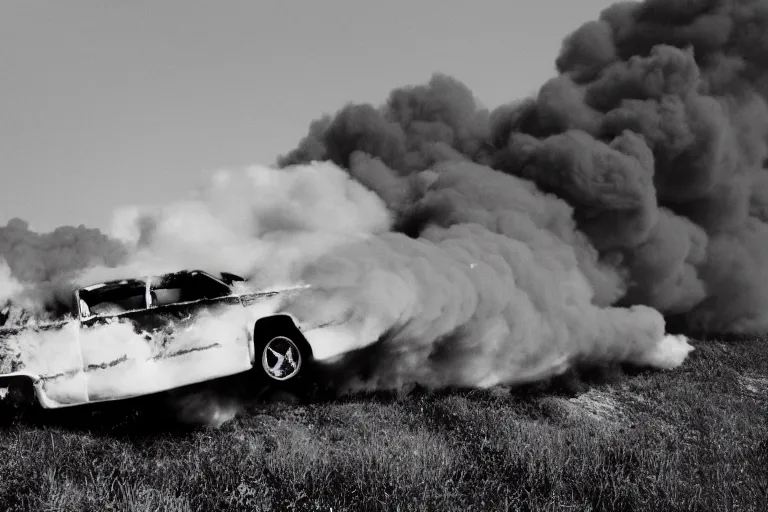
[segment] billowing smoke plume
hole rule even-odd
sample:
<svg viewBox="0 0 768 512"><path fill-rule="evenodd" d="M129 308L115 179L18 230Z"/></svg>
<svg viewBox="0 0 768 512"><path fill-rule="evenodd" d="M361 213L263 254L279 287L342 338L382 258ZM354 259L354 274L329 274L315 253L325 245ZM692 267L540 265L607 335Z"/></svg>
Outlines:
<svg viewBox="0 0 768 512"><path fill-rule="evenodd" d="M768 176L764 166L768 128L768 73L768 2L727 0L655 1L617 3L567 37L556 63L560 74L542 86L537 97L500 107L491 112L479 107L467 87L447 76L435 75L427 85L394 89L383 106L350 105L313 123L298 147L280 159L281 166L314 160L332 160L382 196L399 215L398 230L417 240L435 238L435 228L470 222L530 246L533 242L497 219L495 201L484 196L467 201L465 189L504 191L506 208L518 210L511 224L527 222L552 231L573 250L579 268L591 285L594 305L648 305L669 316L681 316L690 329L714 331L764 331L768 324ZM526 211L519 196L535 185L536 190L559 197ZM413 181L427 169L442 169L435 189L418 190ZM578 229L567 233L562 228L572 216ZM474 247L470 234L464 243Z"/></svg>
<svg viewBox="0 0 768 512"><path fill-rule="evenodd" d="M584 236L575 229L570 207L559 198L541 193L531 183L470 162L447 162L436 164L422 182L429 183L420 200L403 210L403 217L411 216L421 224L417 238L392 232L345 247L320 258L308 267L302 277L314 285L322 300L310 300L306 311L296 304L298 315L318 314L318 303L330 304L328 322L339 315L339 301L346 305L345 317L380 324L384 330L372 340L361 339L360 348L368 341L377 341L365 358L355 358L351 386L371 388L397 388L415 383L430 387L457 386L487 386L503 383L521 383L557 375L576 363L624 361L670 368L679 365L691 349L682 338L665 337L663 316L649 307L615 308L597 305L608 296L597 297L587 274L614 294L620 278L612 268L602 264ZM385 165L360 154L352 157L352 170L359 165L386 174ZM386 181L407 180L391 175Z"/></svg>

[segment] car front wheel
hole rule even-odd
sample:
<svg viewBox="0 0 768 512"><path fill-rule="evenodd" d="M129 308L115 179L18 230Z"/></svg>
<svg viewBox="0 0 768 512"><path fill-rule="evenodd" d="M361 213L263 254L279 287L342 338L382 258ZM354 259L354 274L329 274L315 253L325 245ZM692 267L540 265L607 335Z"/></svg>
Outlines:
<svg viewBox="0 0 768 512"><path fill-rule="evenodd" d="M280 396L287 393L295 398L310 395L313 383L311 367L311 350L308 343L302 334L291 322L277 321L257 324L254 337L255 341L256 357L253 371L256 375L258 385L263 386L258 395L265 397Z"/></svg>
<svg viewBox="0 0 768 512"><path fill-rule="evenodd" d="M289 337L284 335L279 335L273 337L265 343L262 352L261 361L262 369L267 377L278 382L285 382L295 377L301 372L304 361L301 350L298 344Z"/></svg>

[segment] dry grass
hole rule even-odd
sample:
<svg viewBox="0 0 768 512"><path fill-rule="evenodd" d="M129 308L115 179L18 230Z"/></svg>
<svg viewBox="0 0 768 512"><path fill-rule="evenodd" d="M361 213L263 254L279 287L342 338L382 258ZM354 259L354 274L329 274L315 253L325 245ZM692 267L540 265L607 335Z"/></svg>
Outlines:
<svg viewBox="0 0 768 512"><path fill-rule="evenodd" d="M582 390L577 396L553 391L553 387L512 392L490 391L478 392L422 393L406 397L363 397L301 405L274 405L255 409L218 429L179 429L154 417L151 404L131 404L131 410L80 410L79 416L24 415L0 425L0 510L202 510L763 510L768 500L768 357L762 339L734 343L700 342L688 363L675 372L634 372Z"/></svg>

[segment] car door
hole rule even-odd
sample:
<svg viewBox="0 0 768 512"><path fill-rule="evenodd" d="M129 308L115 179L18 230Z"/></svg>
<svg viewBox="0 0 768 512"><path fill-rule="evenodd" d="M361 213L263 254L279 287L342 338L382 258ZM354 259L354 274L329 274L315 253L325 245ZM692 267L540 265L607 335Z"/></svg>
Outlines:
<svg viewBox="0 0 768 512"><path fill-rule="evenodd" d="M14 335L15 339L5 340L10 344L22 348L13 362L17 364L11 373L26 376L33 376L42 392L41 400L44 407L51 408L82 404L88 401L86 376L83 370L79 341L79 322L75 318L43 326L22 329Z"/></svg>
<svg viewBox="0 0 768 512"><path fill-rule="evenodd" d="M83 367L88 393L88 400L92 402L132 397L153 392L159 386L156 378L151 376L152 358L155 353L155 336L147 301L147 280L132 280L125 283L103 287L88 295L81 305L81 316L79 338ZM154 328L160 327L156 318Z"/></svg>
<svg viewBox="0 0 768 512"><path fill-rule="evenodd" d="M85 322L80 334L90 402L110 400L153 393L246 371L251 367L248 332L242 308L237 297L231 296L228 287L211 291L206 282L185 274L154 280L147 280L144 292L144 307L93 320L91 324Z"/></svg>

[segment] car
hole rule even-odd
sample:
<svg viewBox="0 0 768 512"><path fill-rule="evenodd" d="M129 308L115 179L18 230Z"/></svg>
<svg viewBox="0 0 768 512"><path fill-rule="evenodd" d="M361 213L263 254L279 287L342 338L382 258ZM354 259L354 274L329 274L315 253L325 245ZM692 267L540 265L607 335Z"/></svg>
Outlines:
<svg viewBox="0 0 768 512"><path fill-rule="evenodd" d="M242 278L227 272L218 275L200 270L184 270L155 276L103 282L73 290L71 313L60 320L44 324L29 322L20 325L0 328L0 383L1 399L12 387L30 386L37 401L46 410L125 399L162 392L250 371L265 384L287 387L310 378L314 361L313 356L319 345L329 343L328 331L334 326L303 323L284 308L298 295L306 293L311 286L301 285L266 290L238 292Z"/></svg>

